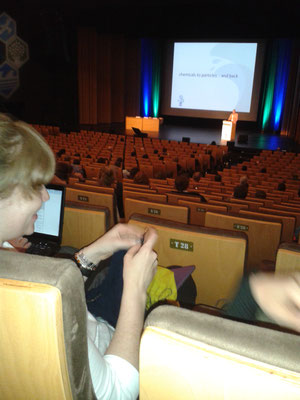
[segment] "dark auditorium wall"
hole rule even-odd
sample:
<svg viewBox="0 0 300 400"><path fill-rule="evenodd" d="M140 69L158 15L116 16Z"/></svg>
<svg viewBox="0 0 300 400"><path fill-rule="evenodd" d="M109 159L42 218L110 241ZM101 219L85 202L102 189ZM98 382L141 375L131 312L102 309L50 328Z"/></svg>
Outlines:
<svg viewBox="0 0 300 400"><path fill-rule="evenodd" d="M28 44L30 60L20 68L19 73L20 86L8 100L0 96L1 110L9 112L29 122L35 122L43 124L66 124L71 125L77 122L78 118L77 89L77 49L76 28L64 21L63 16L54 10L44 12L32 10L27 10L21 7L15 8L5 7L4 11L16 20L18 36Z"/></svg>
<svg viewBox="0 0 300 400"><path fill-rule="evenodd" d="M140 39L128 38L123 35L101 34L97 32L96 28L79 28L78 33L78 79L79 113L79 121L81 125L96 125L116 123L123 123L126 115L139 115L140 69Z"/></svg>
<svg viewBox="0 0 300 400"><path fill-rule="evenodd" d="M0 109L32 123L56 125L62 126L67 130L77 129L80 124L87 125L109 126L114 123L124 123L125 115L139 115L139 108L140 40L135 37L127 37L123 34L99 33L95 27L82 28L74 18L67 18L53 8L44 10L39 9L33 10L6 7L4 11L16 21L18 36L28 44L30 59L19 70L20 87L7 99L0 97Z"/></svg>

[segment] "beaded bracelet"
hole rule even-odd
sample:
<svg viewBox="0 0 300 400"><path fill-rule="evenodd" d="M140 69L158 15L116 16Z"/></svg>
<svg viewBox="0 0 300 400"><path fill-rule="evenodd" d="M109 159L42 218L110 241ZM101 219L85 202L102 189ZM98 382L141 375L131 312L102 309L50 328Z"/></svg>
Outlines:
<svg viewBox="0 0 300 400"><path fill-rule="evenodd" d="M74 257L75 261L77 264L81 272L84 276L89 276L91 272L95 270L98 267L93 262L89 261L85 255L80 251L80 252L75 254Z"/></svg>

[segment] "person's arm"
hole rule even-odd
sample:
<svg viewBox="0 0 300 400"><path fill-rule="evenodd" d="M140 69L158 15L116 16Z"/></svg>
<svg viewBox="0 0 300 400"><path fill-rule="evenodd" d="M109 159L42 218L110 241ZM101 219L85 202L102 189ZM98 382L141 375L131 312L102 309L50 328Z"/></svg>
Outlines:
<svg viewBox="0 0 300 400"><path fill-rule="evenodd" d="M96 265L101 261L106 259L114 253L119 250L126 250L137 244L141 242L144 232L141 228L133 225L123 224L117 224L102 236L98 239L89 245L80 250L87 259L91 262Z"/></svg>
<svg viewBox="0 0 300 400"><path fill-rule="evenodd" d="M225 305L223 311L225 316L234 318L243 319L249 321L255 321L256 314L259 309L259 306L253 297L249 283L249 277L245 276L242 280L235 296L233 300L229 303Z"/></svg>
<svg viewBox="0 0 300 400"><path fill-rule="evenodd" d="M294 272L287 274L259 273L251 275L249 279L249 283L252 295L259 306L266 315L278 324L295 330L300 333L300 272Z"/></svg>
<svg viewBox="0 0 300 400"><path fill-rule="evenodd" d="M143 245L137 245L131 248L124 257L124 266L123 273L124 285L119 316L113 338L105 354L118 356L126 360L138 370L139 361L139 351L140 339L143 327L146 301L146 292L149 285L155 274L157 265L157 254L152 250L157 238L156 230L150 228L146 235L145 241Z"/></svg>

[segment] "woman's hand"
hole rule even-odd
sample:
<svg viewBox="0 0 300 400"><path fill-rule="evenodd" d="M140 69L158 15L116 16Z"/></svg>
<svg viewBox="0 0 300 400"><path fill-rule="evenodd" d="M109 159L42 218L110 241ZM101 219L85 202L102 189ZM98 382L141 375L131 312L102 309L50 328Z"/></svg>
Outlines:
<svg viewBox="0 0 300 400"><path fill-rule="evenodd" d="M262 273L254 274L249 278L249 282L252 294L258 304L264 313L280 325L282 325L300 332L300 273L298 272L287 274L280 274Z"/></svg>
<svg viewBox="0 0 300 400"><path fill-rule="evenodd" d="M149 227L145 234L143 244L138 244L129 249L124 258L123 278L124 282L124 290L128 289L133 292L143 295L146 295L146 291L154 276L157 268L157 255L153 248L157 240L157 234L156 230Z"/></svg>
<svg viewBox="0 0 300 400"><path fill-rule="evenodd" d="M126 250L136 245L141 243L144 234L144 230L134 225L124 224L117 224L106 233L94 242L88 246L82 249L83 254L87 257L87 259L95 264L97 264L102 260L106 259L119 250Z"/></svg>
<svg viewBox="0 0 300 400"><path fill-rule="evenodd" d="M31 242L28 241L28 239L21 236L15 239L9 240L9 243L19 252L24 252L31 246Z"/></svg>

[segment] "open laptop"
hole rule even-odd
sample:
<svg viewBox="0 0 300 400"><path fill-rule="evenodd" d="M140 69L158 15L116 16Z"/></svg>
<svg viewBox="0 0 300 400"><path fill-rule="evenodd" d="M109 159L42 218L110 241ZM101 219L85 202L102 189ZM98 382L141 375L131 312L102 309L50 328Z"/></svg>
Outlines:
<svg viewBox="0 0 300 400"><path fill-rule="evenodd" d="M25 252L32 254L36 254L46 256L54 256L59 251L62 238L63 221L65 198L65 187L61 185L54 185L50 184L45 186L49 194L49 200L42 205L41 209L37 213L38 217L34 226L34 233L26 238L33 244Z"/></svg>
<svg viewBox="0 0 300 400"><path fill-rule="evenodd" d="M148 134L147 133L143 133L139 128L133 127L132 126L132 130L134 131L136 137L148 137Z"/></svg>

